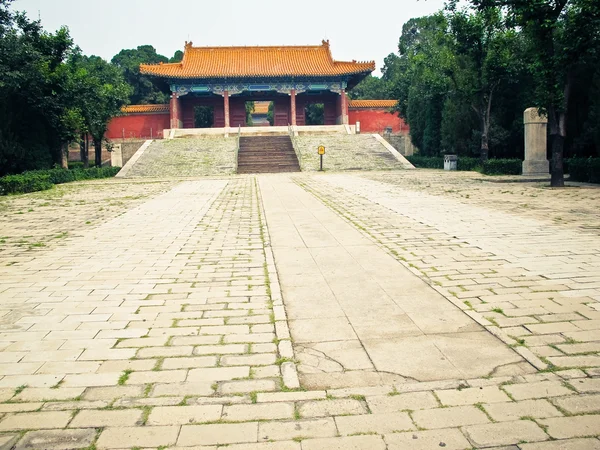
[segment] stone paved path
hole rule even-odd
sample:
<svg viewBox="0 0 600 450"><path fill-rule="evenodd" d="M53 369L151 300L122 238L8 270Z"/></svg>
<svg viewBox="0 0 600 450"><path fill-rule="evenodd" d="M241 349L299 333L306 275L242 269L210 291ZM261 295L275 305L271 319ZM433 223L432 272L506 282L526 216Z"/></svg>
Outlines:
<svg viewBox="0 0 600 450"><path fill-rule="evenodd" d="M0 231L0 449L125 449L140 448L234 449L462 449L483 448L535 450L600 449L600 231L598 190L584 187L552 192L536 185L481 183L479 177L428 171L245 177L189 181L80 183L53 191L3 199ZM517 198L527 198L528 208L515 207Z"/></svg>

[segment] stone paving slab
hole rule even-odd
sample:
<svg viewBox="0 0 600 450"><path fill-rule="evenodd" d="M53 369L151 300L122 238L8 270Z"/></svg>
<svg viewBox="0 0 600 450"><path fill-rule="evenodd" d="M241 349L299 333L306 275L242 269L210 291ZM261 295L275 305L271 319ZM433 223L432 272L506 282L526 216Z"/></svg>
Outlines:
<svg viewBox="0 0 600 450"><path fill-rule="evenodd" d="M37 204L53 200L52 193L3 198L0 206L11 213L0 220L0 235L13 237L0 244L0 449L106 449L159 448L248 450L492 448L506 450L600 449L598 338L598 216L589 187L548 192L538 185L480 183L479 176L416 171L346 175L245 176L219 180L141 182L118 181L118 204L107 207L112 181L83 183L65 190L49 210ZM45 246L16 245L30 230ZM63 239L52 239L72 221L78 231ZM530 208L510 207L520 195L532 204ZM407 369L427 373L423 380L403 375ZM502 355L513 355L514 361L501 365ZM445 370L423 367L423 359ZM81 202L88 196L104 206ZM17 214L32 203L34 212ZM540 239L527 238L547 229Z"/></svg>
<svg viewBox="0 0 600 450"><path fill-rule="evenodd" d="M396 261L388 254L316 199L284 177L266 177L259 180L278 272L282 280L284 297L302 379L306 386L315 389L331 388L329 373L354 371L355 378L347 386L364 386L373 382L360 376L360 371L374 371L398 375L397 380L427 381L454 378L471 378L490 375L499 367L523 361L521 357L483 329L480 325ZM296 277L310 279L312 293L307 297L303 287L287 286L287 280ZM302 267L289 257L290 253L302 256ZM307 308L315 316L306 317Z"/></svg>

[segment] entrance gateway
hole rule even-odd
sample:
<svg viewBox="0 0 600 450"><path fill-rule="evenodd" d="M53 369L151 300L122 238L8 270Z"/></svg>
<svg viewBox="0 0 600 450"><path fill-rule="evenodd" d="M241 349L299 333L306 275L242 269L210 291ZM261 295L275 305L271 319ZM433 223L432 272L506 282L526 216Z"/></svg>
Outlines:
<svg viewBox="0 0 600 450"><path fill-rule="evenodd" d="M169 83L171 89L170 114L170 127L175 129L184 128L195 128L197 107L208 107L212 112L212 128L246 127L246 101L264 101L273 102L273 126L306 125L305 108L313 104L322 104L324 111L323 125L348 124L348 99L346 93L375 69L375 62L349 62L335 61L331 54L329 41L323 41L320 46L216 47L194 47L191 42L186 42L183 59L180 63L144 64L140 65L140 73L163 78Z"/></svg>

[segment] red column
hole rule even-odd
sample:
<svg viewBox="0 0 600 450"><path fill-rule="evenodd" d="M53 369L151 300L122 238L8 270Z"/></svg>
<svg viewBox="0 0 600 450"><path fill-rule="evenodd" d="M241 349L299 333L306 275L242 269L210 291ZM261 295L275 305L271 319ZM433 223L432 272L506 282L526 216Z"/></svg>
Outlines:
<svg viewBox="0 0 600 450"><path fill-rule="evenodd" d="M180 101L176 93L173 93L171 98L170 105L170 129L176 129L181 128L181 120Z"/></svg>
<svg viewBox="0 0 600 450"><path fill-rule="evenodd" d="M295 89L292 89L290 94L291 96L291 124L292 126L296 126L296 93Z"/></svg>
<svg viewBox="0 0 600 450"><path fill-rule="evenodd" d="M230 125L230 115L229 98L229 94L227 90L225 90L224 93L224 127L229 129Z"/></svg>
<svg viewBox="0 0 600 450"><path fill-rule="evenodd" d="M348 124L348 101L347 96L345 91L344 89L341 93L341 108L342 124Z"/></svg>

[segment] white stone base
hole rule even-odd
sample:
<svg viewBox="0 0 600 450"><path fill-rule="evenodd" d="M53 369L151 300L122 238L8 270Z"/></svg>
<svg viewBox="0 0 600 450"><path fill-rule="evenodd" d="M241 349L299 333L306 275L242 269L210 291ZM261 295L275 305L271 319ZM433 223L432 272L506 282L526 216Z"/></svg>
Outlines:
<svg viewBox="0 0 600 450"><path fill-rule="evenodd" d="M530 176L534 175L537 176L549 176L549 168L550 168L548 160L523 160L522 173L523 175Z"/></svg>

